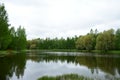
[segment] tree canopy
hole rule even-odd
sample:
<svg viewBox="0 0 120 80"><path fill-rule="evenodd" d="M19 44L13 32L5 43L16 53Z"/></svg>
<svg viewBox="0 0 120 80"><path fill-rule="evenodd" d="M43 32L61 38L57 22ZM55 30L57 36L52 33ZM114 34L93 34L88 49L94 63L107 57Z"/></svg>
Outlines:
<svg viewBox="0 0 120 80"><path fill-rule="evenodd" d="M8 24L8 15L6 10L4 4L0 4L0 50L4 50L8 49L19 50L25 49L27 46L27 49L71 49L88 50L88 51L95 50L107 51L110 50L120 50L120 29L117 29L116 31L113 29L106 30L102 32L98 32L97 28L96 30L91 29L90 32L85 35L82 35L78 37L77 36L71 37L67 37L66 39L62 38L58 39L58 38L51 39L49 38L43 39L39 38L30 40L27 41L26 36L25 28L20 26L17 29L17 30L13 27L10 26L10 24Z"/></svg>
<svg viewBox="0 0 120 80"><path fill-rule="evenodd" d="M5 8L4 4L0 4L0 51L2 49L6 49L11 41L11 39L9 33L9 29L8 26L9 28L8 20L8 16L6 11Z"/></svg>
<svg viewBox="0 0 120 80"><path fill-rule="evenodd" d="M12 49L19 50L27 48L26 47L26 36L25 29L23 28L21 28L21 25L17 30L16 32L13 26L12 28L8 23L8 15L6 9L5 11L5 7L4 4L0 4L0 50Z"/></svg>
<svg viewBox="0 0 120 80"><path fill-rule="evenodd" d="M119 44L120 40L120 29L117 29L116 33L114 29L109 29L109 30L98 33L98 31L96 30L91 32L86 35L82 36L80 36L76 42L76 47L77 49L86 50L90 50L88 51L92 50L96 50L94 49L103 51L114 50L120 50L120 42Z"/></svg>

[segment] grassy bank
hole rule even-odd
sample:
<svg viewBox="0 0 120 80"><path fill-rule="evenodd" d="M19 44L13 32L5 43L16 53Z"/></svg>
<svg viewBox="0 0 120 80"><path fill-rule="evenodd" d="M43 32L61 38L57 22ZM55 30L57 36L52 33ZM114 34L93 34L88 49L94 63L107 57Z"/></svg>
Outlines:
<svg viewBox="0 0 120 80"><path fill-rule="evenodd" d="M68 52L77 52L90 53L98 53L111 54L120 54L120 50L111 50L107 51L95 50L87 51L89 50L83 50L71 49L55 49L57 50L52 50L50 51L55 51Z"/></svg>
<svg viewBox="0 0 120 80"><path fill-rule="evenodd" d="M108 51L108 53L119 54L120 54L120 50L111 50L113 51Z"/></svg>
<svg viewBox="0 0 120 80"><path fill-rule="evenodd" d="M87 51L89 50L84 50L70 49L46 49L48 50L44 49L39 49L41 50L38 49L36 50L35 51L39 50L37 51L41 51L45 52L43 51L48 52L46 51L51 52L78 52L89 53L93 53L97 54L98 53L111 54L120 54L120 50L111 50L104 52L106 51L96 50ZM28 51L33 51L35 50L25 50Z"/></svg>
<svg viewBox="0 0 120 80"><path fill-rule="evenodd" d="M51 49L47 51L59 52L77 52L79 50L73 49Z"/></svg>
<svg viewBox="0 0 120 80"><path fill-rule="evenodd" d="M93 79L82 76L80 76L76 74L65 74L67 75L63 75L54 77L44 76L38 79L39 80L95 80Z"/></svg>
<svg viewBox="0 0 120 80"><path fill-rule="evenodd" d="M13 55L17 53L17 51L11 50L3 50L5 51L0 51L0 57L3 57L9 55Z"/></svg>
<svg viewBox="0 0 120 80"><path fill-rule="evenodd" d="M99 54L120 54L120 50L111 50L107 51L95 50L91 50L90 52L86 50L77 50L80 52L90 53Z"/></svg>
<svg viewBox="0 0 120 80"><path fill-rule="evenodd" d="M120 54L120 50L111 50L104 52L106 51L96 50L92 50L91 53L98 53L111 54Z"/></svg>

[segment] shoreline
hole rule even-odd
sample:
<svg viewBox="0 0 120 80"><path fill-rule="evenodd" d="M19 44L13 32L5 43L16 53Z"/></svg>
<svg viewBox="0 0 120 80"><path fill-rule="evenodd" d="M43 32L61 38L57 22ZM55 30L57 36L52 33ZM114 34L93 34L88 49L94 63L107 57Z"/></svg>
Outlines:
<svg viewBox="0 0 120 80"><path fill-rule="evenodd" d="M87 53L100 54L120 54L120 50L110 50L106 52L99 50L95 50L87 51L89 50L84 50L70 49L33 49L29 50L23 50L26 51L41 51L45 52L43 51L48 52L80 52Z"/></svg>
<svg viewBox="0 0 120 80"><path fill-rule="evenodd" d="M72 49L34 49L32 50L23 50L19 51L11 50L1 50L0 53L0 57L4 57L9 55L13 55L20 52L34 51L50 52L80 52L87 53L100 54L120 54L120 50L110 50L106 52L102 52L101 50L91 50L90 52L86 50L82 50Z"/></svg>
<svg viewBox="0 0 120 80"><path fill-rule="evenodd" d="M18 51L12 50L1 50L0 53L0 58L3 57L10 55L14 55L14 54L18 53Z"/></svg>

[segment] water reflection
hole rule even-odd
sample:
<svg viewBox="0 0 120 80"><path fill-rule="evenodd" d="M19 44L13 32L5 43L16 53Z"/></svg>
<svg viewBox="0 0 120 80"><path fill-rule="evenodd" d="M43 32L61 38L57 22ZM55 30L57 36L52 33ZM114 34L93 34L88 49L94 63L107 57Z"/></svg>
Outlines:
<svg viewBox="0 0 120 80"><path fill-rule="evenodd" d="M90 70L91 68L91 73L95 73L94 72L95 69L98 73L97 69L99 69L107 73L109 73L113 75L116 75L114 74L119 73L120 75L120 66L119 62L120 64L120 58L118 54L118 58L117 56L116 58L114 54L113 57L107 56L105 57L104 55L100 56L99 55L97 56L86 56L88 55L84 56L86 55L82 56L84 55L74 56L70 56L58 55L60 56L53 54L45 54L43 55L39 55L41 56L36 55L32 56L27 56L27 59L30 60L37 62L40 62L45 61L47 63L51 62L49 61L58 62L60 60L62 62L68 61L66 62L69 63L75 63L77 66L77 64L85 66L89 68Z"/></svg>
<svg viewBox="0 0 120 80"><path fill-rule="evenodd" d="M104 79L106 80L107 78L108 80L111 79L120 78L120 57L118 54L116 58L116 55L104 56L102 53L102 55L84 54L86 55L79 53L72 55L72 52L67 53L63 52L59 53L51 53L45 52L33 51L31 52L27 52L27 54L18 54L14 56L9 56L2 58L0 58L0 80L10 80L8 79L15 80L34 80L38 78L46 75L51 76L61 75L65 74L69 74L73 73L87 77L93 78Z"/></svg>
<svg viewBox="0 0 120 80"><path fill-rule="evenodd" d="M23 76L24 76L24 71L26 63L26 55L24 54L18 54L14 56L12 55L11 55L4 57L0 58L0 80L9 80L12 76L13 78L13 74L15 74L15 77L16 75L18 79Z"/></svg>

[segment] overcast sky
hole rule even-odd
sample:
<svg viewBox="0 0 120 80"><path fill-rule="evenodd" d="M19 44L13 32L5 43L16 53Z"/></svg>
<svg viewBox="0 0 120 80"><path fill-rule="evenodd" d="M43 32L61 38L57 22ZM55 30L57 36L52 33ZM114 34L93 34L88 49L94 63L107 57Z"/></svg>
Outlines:
<svg viewBox="0 0 120 80"><path fill-rule="evenodd" d="M16 28L20 25L24 26L25 30L26 28L27 37L28 39L37 38L44 38L48 37L52 38L59 37L71 37L75 35L83 35L89 32L91 28L94 29L98 28L98 31L101 31L106 30L111 28L115 29L120 28L120 0L1 0L1 3L4 3L7 11L8 12L9 22L10 24Z"/></svg>

